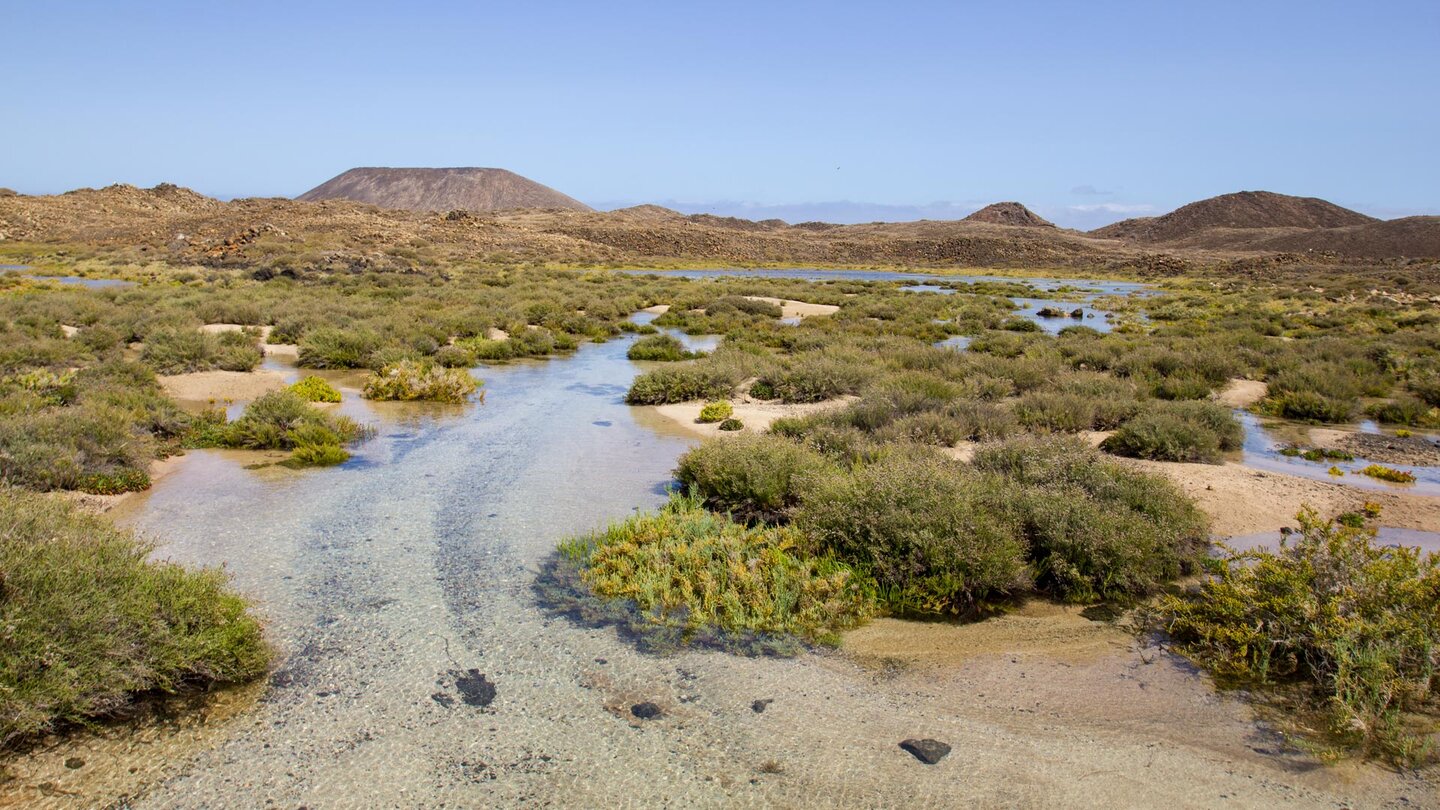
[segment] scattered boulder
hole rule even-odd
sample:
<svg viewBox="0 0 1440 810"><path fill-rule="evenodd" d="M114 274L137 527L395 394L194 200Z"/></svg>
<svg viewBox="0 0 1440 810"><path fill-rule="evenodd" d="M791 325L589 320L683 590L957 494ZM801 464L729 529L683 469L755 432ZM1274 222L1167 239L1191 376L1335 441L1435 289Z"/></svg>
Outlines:
<svg viewBox="0 0 1440 810"><path fill-rule="evenodd" d="M1085 314L1083 308L1078 307L1070 312L1070 317L1073 319L1080 319L1084 318Z"/></svg>
<svg viewBox="0 0 1440 810"><path fill-rule="evenodd" d="M1047 318L1058 318L1065 317L1066 313L1060 309L1047 306L1038 310L1036 314L1040 317Z"/></svg>
<svg viewBox="0 0 1440 810"><path fill-rule="evenodd" d="M936 764L951 752L951 745L932 739L926 739L908 739L901 742L899 746L925 764L930 765Z"/></svg>

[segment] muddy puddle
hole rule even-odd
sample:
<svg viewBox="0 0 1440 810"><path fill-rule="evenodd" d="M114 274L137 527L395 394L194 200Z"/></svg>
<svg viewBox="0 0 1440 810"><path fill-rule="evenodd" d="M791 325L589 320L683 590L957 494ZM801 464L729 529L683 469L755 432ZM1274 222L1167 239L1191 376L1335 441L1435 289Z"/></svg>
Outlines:
<svg viewBox="0 0 1440 810"><path fill-rule="evenodd" d="M1242 700L1215 692L1195 671L1110 624L1089 620L1074 609L1040 603L986 625L875 623L835 649L776 659L689 650L672 656L643 655L609 628L581 626L537 606L533 583L558 539L662 503L676 458L694 440L662 416L623 404L624 393L640 366L624 358L633 337L582 346L572 357L483 368L485 403L444 409L360 401L354 380L322 372L346 393L341 409L377 429L340 467L300 472L248 462L234 451L192 451L175 471L115 514L159 544L159 556L190 565L225 565L239 589L253 598L281 655L267 683L176 728L144 725L77 735L13 761L0 800L18 806L255 807L568 806L1072 806L1374 806L1433 802L1435 782L1360 765L1324 768L1261 724ZM942 740L955 750L937 765L925 766L897 745L910 737Z"/></svg>
<svg viewBox="0 0 1440 810"><path fill-rule="evenodd" d="M1368 489L1392 492L1403 492L1429 496L1440 496L1440 467L1405 464L1391 466L1412 473L1416 479L1414 483L1393 483L1363 475L1360 470L1378 461L1358 456L1350 460L1309 461L1300 457L1283 455L1280 450L1290 444L1310 446L1308 439L1311 426L1266 419L1245 410L1235 410L1235 416L1245 430L1240 462L1251 468ZM1360 432L1379 432L1374 423L1363 423L1355 429ZM1331 474L1332 467L1344 475Z"/></svg>

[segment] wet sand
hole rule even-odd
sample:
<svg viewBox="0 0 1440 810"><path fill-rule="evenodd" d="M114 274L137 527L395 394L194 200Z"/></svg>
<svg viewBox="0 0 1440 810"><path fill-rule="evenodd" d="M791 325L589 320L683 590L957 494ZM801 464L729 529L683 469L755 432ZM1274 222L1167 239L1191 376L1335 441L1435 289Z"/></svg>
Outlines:
<svg viewBox="0 0 1440 810"><path fill-rule="evenodd" d="M277 371L262 369L250 372L226 371L209 371L159 377L160 384L165 393L183 405L203 405L213 403L246 401L254 399L268 392L282 388L287 384L285 375Z"/></svg>
<svg viewBox="0 0 1440 810"><path fill-rule="evenodd" d="M781 319L801 319L812 316L821 316L833 314L839 310L839 306L835 305L818 304L786 299L761 296L744 296L749 299L769 303L781 307L782 311Z"/></svg>
<svg viewBox="0 0 1440 810"><path fill-rule="evenodd" d="M764 432L778 418L799 416L840 407L855 401L858 397L848 396L817 403L792 404L748 400L732 401L733 417L740 420L747 432ZM696 436L705 437L724 435L718 428L719 423L699 423L695 421L706 403L699 401L646 407L675 425Z"/></svg>

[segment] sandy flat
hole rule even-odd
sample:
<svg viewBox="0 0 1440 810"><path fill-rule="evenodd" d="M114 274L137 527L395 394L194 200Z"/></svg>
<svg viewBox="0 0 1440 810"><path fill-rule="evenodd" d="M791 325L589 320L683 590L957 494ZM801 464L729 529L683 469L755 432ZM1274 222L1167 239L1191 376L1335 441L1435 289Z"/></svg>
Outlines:
<svg viewBox="0 0 1440 810"><path fill-rule="evenodd" d="M734 410L733 418L739 419L744 425L744 430L752 432L763 432L777 419L789 416L798 416L842 406L854 401L857 397L847 396L818 403L786 404L775 402L732 402ZM705 402L696 401L653 406L652 410L695 435L705 437L719 435L718 423L701 424L696 421Z"/></svg>
<svg viewBox="0 0 1440 810"><path fill-rule="evenodd" d="M664 314L669 311L671 305L665 304L660 304L648 307L647 307L639 311L657 315Z"/></svg>
<svg viewBox="0 0 1440 810"><path fill-rule="evenodd" d="M221 371L209 371L159 377L159 381L166 394L180 402L201 403L250 400L270 391L285 387L285 375L277 371L260 370L251 372Z"/></svg>
<svg viewBox="0 0 1440 810"><path fill-rule="evenodd" d="M835 305L816 304L792 300L758 296L744 296L750 300L761 301L782 307L782 318L804 318L809 316L830 315L838 311L839 307Z"/></svg>
<svg viewBox="0 0 1440 810"><path fill-rule="evenodd" d="M72 338L81 330L77 327L63 324L59 327L66 338Z"/></svg>
<svg viewBox="0 0 1440 810"><path fill-rule="evenodd" d="M507 340L509 337L509 333L498 328L492 327L487 329L486 335L487 339L494 340Z"/></svg>
<svg viewBox="0 0 1440 810"><path fill-rule="evenodd" d="M1173 481L1211 518L1213 531L1218 535L1231 536L1273 531L1296 524L1295 515L1307 503L1325 517L1357 509L1368 500L1382 507L1381 525L1440 532L1440 498L1356 487L1254 469L1235 463L1217 465L1116 459L1164 475Z"/></svg>
<svg viewBox="0 0 1440 810"><path fill-rule="evenodd" d="M1247 408L1265 397L1267 392L1267 384L1262 381L1239 379L1232 379L1224 390L1220 391L1215 398L1217 402L1232 408Z"/></svg>

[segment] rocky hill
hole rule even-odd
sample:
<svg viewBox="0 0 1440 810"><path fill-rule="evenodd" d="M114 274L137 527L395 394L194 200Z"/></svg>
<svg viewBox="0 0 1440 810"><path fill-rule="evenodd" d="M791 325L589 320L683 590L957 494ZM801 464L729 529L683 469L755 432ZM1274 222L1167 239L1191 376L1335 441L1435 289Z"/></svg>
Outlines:
<svg viewBox="0 0 1440 810"><path fill-rule="evenodd" d="M367 203L386 208L425 211L469 210L482 211L538 208L590 211L590 207L553 189L509 171L495 168L354 168L297 197L304 202L341 199Z"/></svg>
<svg viewBox="0 0 1440 810"><path fill-rule="evenodd" d="M1183 242L1215 229L1262 229L1287 228L1308 230L1363 225L1379 220L1316 198L1298 197L1263 191L1244 191L1210 198L1185 205L1164 216L1127 219L1090 232L1095 236L1146 244L1159 244Z"/></svg>
<svg viewBox="0 0 1440 810"><path fill-rule="evenodd" d="M1054 224L1040 217L1019 202L1008 201L991 204L965 217L962 221L1011 226L1040 227L1055 227Z"/></svg>

